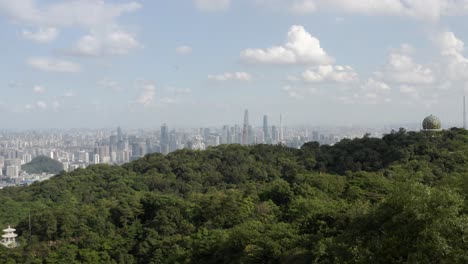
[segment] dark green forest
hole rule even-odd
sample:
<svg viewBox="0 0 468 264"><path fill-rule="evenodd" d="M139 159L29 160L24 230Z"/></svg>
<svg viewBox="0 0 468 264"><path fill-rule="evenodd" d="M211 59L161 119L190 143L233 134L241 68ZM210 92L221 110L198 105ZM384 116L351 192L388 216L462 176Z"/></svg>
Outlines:
<svg viewBox="0 0 468 264"><path fill-rule="evenodd" d="M63 169L63 166L61 162L55 160L45 156L39 156L35 158L30 162L22 166L22 170L23 170L31 174L39 174L43 173L52 174L56 174L60 173Z"/></svg>
<svg viewBox="0 0 468 264"><path fill-rule="evenodd" d="M260 145L252 146L224 145L203 151L181 150L168 155L152 154L123 166L97 165L67 173L61 173L49 180L24 187L6 188L0 192L0 227L14 226L20 236L21 246L15 249L0 248L0 263L237 263L468 263L468 130L454 129L433 133L394 131L381 139L368 137L352 140L346 139L332 146L307 143L300 150L280 146ZM31 233L29 229L29 214L31 218Z"/></svg>

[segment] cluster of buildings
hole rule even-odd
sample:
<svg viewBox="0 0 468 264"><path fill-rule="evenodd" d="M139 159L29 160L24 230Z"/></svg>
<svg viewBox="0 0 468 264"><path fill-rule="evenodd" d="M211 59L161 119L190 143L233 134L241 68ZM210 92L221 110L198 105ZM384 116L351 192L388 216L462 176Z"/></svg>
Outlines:
<svg viewBox="0 0 468 264"><path fill-rule="evenodd" d="M27 184L34 181L47 179L54 175L29 175L21 169L22 165L28 163L34 158L40 156L46 156L61 162L65 171L71 171L94 164L123 164L140 158L150 153L159 153L166 154L181 149L203 150L209 147L227 144L253 145L258 144L280 144L298 149L306 142L314 141L324 144L332 145L344 138L351 138L360 137L371 130L372 136L380 136L384 130L378 129L343 127L326 128L314 127L283 127L283 117L279 117L278 124L271 125L268 115L263 116L258 125L251 125L249 118L249 111L245 110L242 125L225 125L221 127L189 128L172 129L166 124L162 124L160 129L136 129L124 131L120 128L114 129L85 129L13 132L9 131L0 131L0 187L10 185Z"/></svg>

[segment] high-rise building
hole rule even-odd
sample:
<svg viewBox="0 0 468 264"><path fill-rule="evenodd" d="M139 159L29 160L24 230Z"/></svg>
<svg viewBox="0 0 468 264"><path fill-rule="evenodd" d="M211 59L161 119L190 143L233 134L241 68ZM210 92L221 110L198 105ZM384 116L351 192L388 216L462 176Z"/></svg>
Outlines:
<svg viewBox="0 0 468 264"><path fill-rule="evenodd" d="M23 157L23 163L25 164L31 162L32 158L32 155L30 154L24 154Z"/></svg>
<svg viewBox="0 0 468 264"><path fill-rule="evenodd" d="M263 120L263 140L265 144L271 144L271 139L269 130L268 121L268 116L266 115L264 115Z"/></svg>
<svg viewBox="0 0 468 264"><path fill-rule="evenodd" d="M100 158L99 154L95 154L94 157L94 164L100 164Z"/></svg>
<svg viewBox="0 0 468 264"><path fill-rule="evenodd" d="M69 163L67 162L62 162L63 170L67 172L69 171Z"/></svg>
<svg viewBox="0 0 468 264"><path fill-rule="evenodd" d="M236 124L233 128L231 136L233 137L233 139L232 143L237 144L241 144L242 138L242 134L241 134L239 125Z"/></svg>
<svg viewBox="0 0 468 264"><path fill-rule="evenodd" d="M147 138L146 141L146 152L149 153L153 153L153 146L150 138Z"/></svg>
<svg viewBox="0 0 468 264"><path fill-rule="evenodd" d="M224 125L223 127L222 134L220 141L221 144L228 144L232 143L230 141L230 130L228 125Z"/></svg>
<svg viewBox="0 0 468 264"><path fill-rule="evenodd" d="M275 144L279 143L279 134L278 130L276 126L272 126L272 143Z"/></svg>
<svg viewBox="0 0 468 264"><path fill-rule="evenodd" d="M160 152L165 155L169 153L169 130L167 124L163 124L161 127L160 144Z"/></svg>
<svg viewBox="0 0 468 264"><path fill-rule="evenodd" d="M20 168L18 166L14 165L11 165L6 167L6 176L10 178L11 179L15 179L19 177L19 172Z"/></svg>
<svg viewBox="0 0 468 264"><path fill-rule="evenodd" d="M248 116L249 114L247 108L244 113L244 118L242 134L242 140L241 144L243 145L247 145L250 143L249 140L249 120Z"/></svg>
<svg viewBox="0 0 468 264"><path fill-rule="evenodd" d="M119 126L117 129L117 138L118 142L122 142L123 140L123 135L122 130Z"/></svg>
<svg viewBox="0 0 468 264"><path fill-rule="evenodd" d="M248 127L248 144L251 145L256 144L256 139L254 131L252 126L250 124Z"/></svg>

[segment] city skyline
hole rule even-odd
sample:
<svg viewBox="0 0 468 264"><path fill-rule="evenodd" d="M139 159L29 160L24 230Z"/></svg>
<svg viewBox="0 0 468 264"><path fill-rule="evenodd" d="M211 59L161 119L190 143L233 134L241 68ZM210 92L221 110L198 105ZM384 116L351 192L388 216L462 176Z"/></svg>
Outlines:
<svg viewBox="0 0 468 264"><path fill-rule="evenodd" d="M468 12L465 1L432 1L410 0L371 1L373 5L349 0L254 0L204 0L160 2L144 0L138 1L124 0L120 1L74 0L70 1L0 0L0 24L3 40L0 45L3 51L0 84L1 90L0 111L7 119L0 128L19 129L128 127L155 128L166 122L174 127L215 127L226 124L243 124L240 112L249 108L250 124L262 126L262 117L268 114L270 123L278 125L278 116L285 117L285 126L383 126L387 124L419 123L420 119L430 114L438 115L446 124L463 125L463 107L460 100L464 95L468 80L468 56L465 50L468 34L462 23Z"/></svg>
<svg viewBox="0 0 468 264"><path fill-rule="evenodd" d="M104 164L121 165L141 158L149 154L158 153L165 155L179 150L186 149L200 151L222 145L237 144L245 146L251 146L261 144L286 146L291 148L300 149L306 142L316 142L322 145L333 145L343 139L353 139L369 136L379 138L388 133L399 130L394 128L388 127L378 129L350 127L320 128L300 127L283 127L283 116L279 116L279 125L270 124L268 115L263 115L263 126L253 126L250 121L249 110L245 109L242 124L230 124L215 128L203 127L188 129L171 128L167 123L162 124L159 129L138 129L126 130L119 127L111 129L97 130L92 129L67 131L33 131L11 132L0 129L0 189L5 186L24 185L49 179L54 173L46 173L31 172L30 165L39 162L56 162L47 168L60 168L56 173L62 170L69 172L81 168L85 168L91 165ZM425 118L420 129L413 127L403 127L407 131L420 130L429 133L435 131L441 131L441 121L438 117L431 115Z"/></svg>

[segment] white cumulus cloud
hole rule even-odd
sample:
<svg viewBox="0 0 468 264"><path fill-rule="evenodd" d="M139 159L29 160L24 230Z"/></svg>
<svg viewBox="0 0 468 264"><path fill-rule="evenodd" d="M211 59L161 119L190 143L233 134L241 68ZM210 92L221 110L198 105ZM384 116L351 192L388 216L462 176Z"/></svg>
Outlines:
<svg viewBox="0 0 468 264"><path fill-rule="evenodd" d="M12 20L16 22L32 26L49 26L61 28L64 27L80 27L88 29L100 28L104 25L111 25L116 24L116 19L125 13L129 13L138 10L143 6L135 1L123 3L111 3L107 1L83 0L75 0L56 2L55 1L48 4L43 3L41 6L38 5L39 1L29 0L0 0L0 12L4 13Z"/></svg>
<svg viewBox="0 0 468 264"><path fill-rule="evenodd" d="M391 90L391 87L387 84L385 82L374 80L376 79L370 78L360 87L365 91L369 91L378 93L379 92L387 92Z"/></svg>
<svg viewBox="0 0 468 264"><path fill-rule="evenodd" d="M455 36L454 32L443 32L436 39L441 50L441 54L443 58L443 69L447 78L454 81L468 81L468 60L463 53L465 49L464 42Z"/></svg>
<svg viewBox="0 0 468 264"><path fill-rule="evenodd" d="M35 32L27 30L23 31L23 37L39 42L44 43L53 41L58 35L58 31L65 28L74 28L83 29L89 32L78 41L74 46L71 53L82 55L113 54L121 55L129 53L132 50L141 46L135 38L129 33L122 30L117 20L123 14L135 12L143 6L139 3L134 1L127 1L119 3L113 3L109 1L91 0L46 1L22 0L0 0L0 12L6 15L9 19L17 24L21 24L30 27L38 27L39 29Z"/></svg>
<svg viewBox="0 0 468 264"><path fill-rule="evenodd" d="M82 71L80 65L69 61L49 58L45 57L34 57L36 58L31 58L27 60L28 65L36 69L47 72L74 73Z"/></svg>
<svg viewBox="0 0 468 264"><path fill-rule="evenodd" d="M304 3L315 8L310 8L310 11L319 10L334 10L340 12L355 14L374 15L401 16L427 20L437 20L441 17L448 16L452 16L468 14L468 5L466 0L303 0ZM292 7L298 3L291 3Z"/></svg>
<svg viewBox="0 0 468 264"><path fill-rule="evenodd" d="M374 74L378 77L389 82L404 84L430 84L434 83L435 79L435 74L431 68L420 64L415 63L412 57L408 54L394 52L390 54L387 62L385 66Z"/></svg>
<svg viewBox="0 0 468 264"><path fill-rule="evenodd" d="M358 80L358 75L355 71L351 66L331 65L320 65L322 66L313 67L306 70L302 75L303 81L311 83L326 82L328 81L333 82L346 83L353 82Z"/></svg>
<svg viewBox="0 0 468 264"><path fill-rule="evenodd" d="M303 26L295 25L289 29L287 41L284 45L271 47L266 49L247 49L241 52L241 58L245 61L251 63L276 64L329 64L333 62L333 58L330 57L321 46L319 40L306 31Z"/></svg>
<svg viewBox="0 0 468 264"><path fill-rule="evenodd" d="M102 35L86 35L81 38L75 45L71 53L77 55L91 56L112 55L123 55L127 54L133 50L142 46L132 35L122 31L115 31L117 32L112 32Z"/></svg>
<svg viewBox="0 0 468 264"><path fill-rule="evenodd" d="M226 73L215 75L209 75L208 78L209 80L214 81L248 81L252 80L252 75L248 73L244 72L226 72Z"/></svg>

